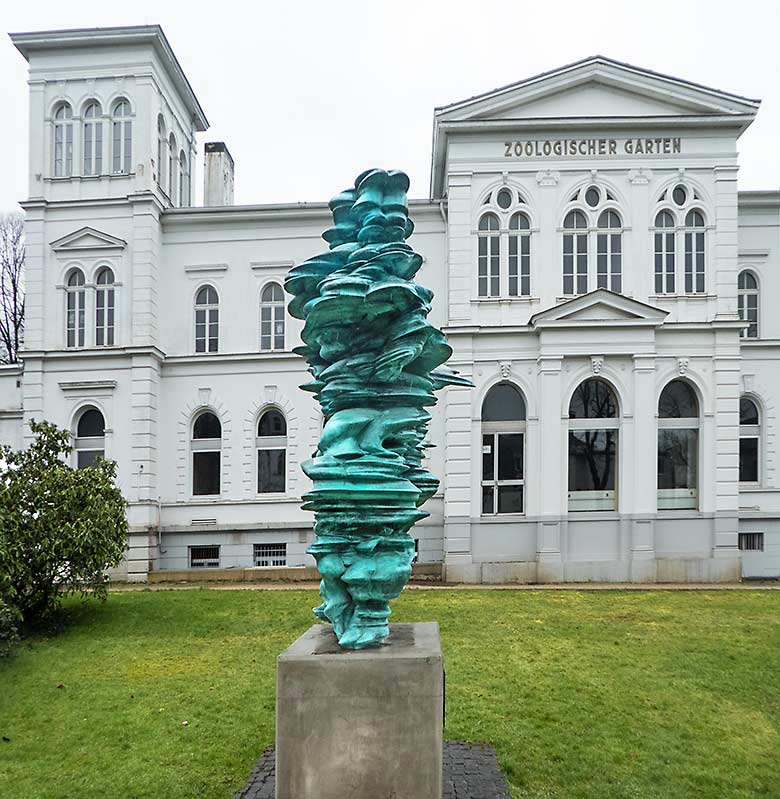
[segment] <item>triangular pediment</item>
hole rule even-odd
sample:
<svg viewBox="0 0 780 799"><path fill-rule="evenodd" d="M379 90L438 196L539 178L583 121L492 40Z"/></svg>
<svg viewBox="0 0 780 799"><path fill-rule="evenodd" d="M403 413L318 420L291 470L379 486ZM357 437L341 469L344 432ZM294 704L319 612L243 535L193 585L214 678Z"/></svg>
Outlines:
<svg viewBox="0 0 780 799"><path fill-rule="evenodd" d="M127 246L126 241L88 226L85 226L50 243L50 245L54 251L81 251L90 250L123 249Z"/></svg>
<svg viewBox="0 0 780 799"><path fill-rule="evenodd" d="M732 115L756 114L759 102L754 100L612 60L602 56L595 56L436 110L437 121L446 122L511 119L578 118L612 118L673 116Z"/></svg>
<svg viewBox="0 0 780 799"><path fill-rule="evenodd" d="M531 325L536 328L553 327L655 327L663 323L669 312L603 288L584 295L579 296L536 314L530 319Z"/></svg>

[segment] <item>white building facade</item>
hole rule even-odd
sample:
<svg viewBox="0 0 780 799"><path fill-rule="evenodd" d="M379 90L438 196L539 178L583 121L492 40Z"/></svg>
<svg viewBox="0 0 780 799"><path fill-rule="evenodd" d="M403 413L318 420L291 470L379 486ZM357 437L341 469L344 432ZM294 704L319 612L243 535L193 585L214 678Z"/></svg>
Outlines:
<svg viewBox="0 0 780 799"><path fill-rule="evenodd" d="M417 280L435 291L433 322L444 329L455 352L450 364L471 378L475 387L444 390L432 420L430 469L442 479L439 493L425 505L431 515L414 528L420 562L442 563L445 579L475 582L629 581L690 582L780 576L780 477L776 461L776 404L780 398L780 320L771 297L780 297L780 191L738 192L738 139L755 117L760 103L598 56L435 111L430 198L409 203L416 230L410 242L426 259ZM299 506L308 484L299 466L315 449L323 419L311 395L297 388L308 379L303 360L291 352L299 342L300 323L286 314L282 283L290 267L326 248L319 235L332 221L326 204L232 206L233 161L222 143L206 144L205 207L191 207L196 137L209 123L159 26L14 34L11 38L30 65L30 142L24 366L0 370L0 439L18 446L30 441L29 420L45 418L73 431L73 465L88 465L98 453L117 461L131 529L125 574L143 580L150 570L314 565L305 551L312 538L312 517Z"/></svg>

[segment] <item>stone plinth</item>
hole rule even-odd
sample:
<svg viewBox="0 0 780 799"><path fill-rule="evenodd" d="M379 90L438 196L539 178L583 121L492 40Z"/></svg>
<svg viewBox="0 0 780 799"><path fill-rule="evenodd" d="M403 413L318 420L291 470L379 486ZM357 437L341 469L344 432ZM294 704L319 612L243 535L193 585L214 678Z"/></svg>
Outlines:
<svg viewBox="0 0 780 799"><path fill-rule="evenodd" d="M442 787L444 673L438 623L390 624L390 635L385 644L375 648L354 651L340 648L330 625L315 625L278 657L276 687L276 799L441 799Z"/></svg>

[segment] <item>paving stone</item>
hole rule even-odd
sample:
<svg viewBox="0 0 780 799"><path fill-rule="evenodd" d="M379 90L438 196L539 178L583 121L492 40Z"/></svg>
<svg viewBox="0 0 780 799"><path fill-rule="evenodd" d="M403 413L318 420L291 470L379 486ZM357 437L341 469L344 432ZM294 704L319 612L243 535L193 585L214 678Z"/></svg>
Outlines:
<svg viewBox="0 0 780 799"><path fill-rule="evenodd" d="M494 748L485 744L473 744L466 742L445 742L443 756L443 788L442 799L511 799L505 778L499 766ZM251 773L244 788L235 795L234 799L274 799L275 777L275 756L274 747L268 747L263 753Z"/></svg>

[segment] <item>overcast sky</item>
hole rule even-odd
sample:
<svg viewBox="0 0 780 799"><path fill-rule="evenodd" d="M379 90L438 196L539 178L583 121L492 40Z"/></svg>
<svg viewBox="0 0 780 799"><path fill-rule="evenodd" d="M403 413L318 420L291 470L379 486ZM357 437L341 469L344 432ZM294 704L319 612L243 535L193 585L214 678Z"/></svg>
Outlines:
<svg viewBox="0 0 780 799"><path fill-rule="evenodd" d="M776 0L625 0L610 2L571 0L515 0L511 2L440 0L346 2L315 0L197 3L174 0L141 0L117 4L87 0L2 1L0 29L7 32L116 25L161 24L212 125L200 138L196 195L202 195L202 142L224 139L236 162L236 203L258 203L325 200L350 183L356 174L370 166L405 169L411 176L413 197L428 196L432 109L596 53L763 101L756 121L740 140L740 189L780 188L780 2ZM7 209L26 196L27 126L26 63L5 36L0 41L0 209Z"/></svg>

